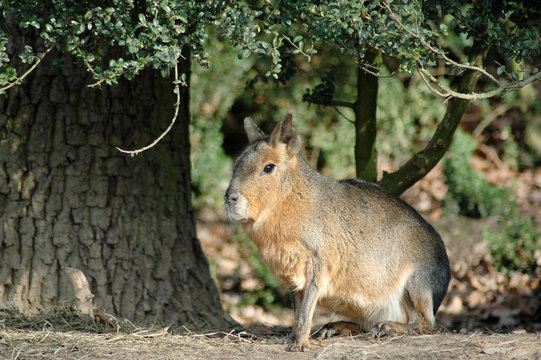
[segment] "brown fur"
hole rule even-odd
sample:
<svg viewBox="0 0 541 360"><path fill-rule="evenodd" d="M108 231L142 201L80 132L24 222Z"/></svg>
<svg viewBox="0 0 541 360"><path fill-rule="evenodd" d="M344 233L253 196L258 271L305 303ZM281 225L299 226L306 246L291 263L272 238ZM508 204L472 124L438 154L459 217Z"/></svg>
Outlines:
<svg viewBox="0 0 541 360"><path fill-rule="evenodd" d="M278 124L270 137L265 136L248 117L245 121L245 127L251 144L237 160L229 188L226 194L226 208L231 219L242 223L243 228L258 248L262 259L280 280L292 289L295 295L295 340L290 350L303 350L309 346L309 335L313 311L317 303L354 320L360 328L378 335L425 332L434 326L434 315L446 291L449 280L449 265L442 241L433 228L408 205L375 185L354 179L336 181L325 177L313 170L304 159L301 151L302 141L292 125L290 114Z"/></svg>

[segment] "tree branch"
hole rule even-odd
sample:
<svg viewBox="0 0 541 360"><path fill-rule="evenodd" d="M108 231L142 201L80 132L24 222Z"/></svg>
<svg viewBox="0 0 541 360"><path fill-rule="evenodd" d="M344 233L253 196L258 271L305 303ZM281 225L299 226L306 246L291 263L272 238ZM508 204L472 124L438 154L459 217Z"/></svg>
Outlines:
<svg viewBox="0 0 541 360"><path fill-rule="evenodd" d="M84 63L87 68L87 72L88 71L93 74L95 78L99 78L100 77L97 73L92 66L84 56L83 59L82 57ZM97 86L100 86L105 80L105 78L103 78L94 83L87 85L88 87L93 88Z"/></svg>
<svg viewBox="0 0 541 360"><path fill-rule="evenodd" d="M358 63L356 60L355 64L364 71L369 74L375 77L380 78L388 78L392 77L396 75L396 71L392 71L390 74L383 74L379 73L380 69L381 68L368 64L359 61ZM379 49L373 48L377 51L381 52Z"/></svg>
<svg viewBox="0 0 541 360"><path fill-rule="evenodd" d="M302 100L305 101L309 103L314 104L326 106L339 107L347 107L353 109L355 105L353 102L344 101L340 100L332 100L324 102L317 101L309 98L305 99Z"/></svg>
<svg viewBox="0 0 541 360"><path fill-rule="evenodd" d="M477 137L481 135L485 128L490 125L490 123L505 113L514 106L514 104L502 103L492 111L484 117L484 118L476 127L472 132L473 137Z"/></svg>
<svg viewBox="0 0 541 360"><path fill-rule="evenodd" d="M347 121L353 124L355 124L355 121L352 120L348 118L345 114L340 111L338 107L335 106L333 107L335 111Z"/></svg>
<svg viewBox="0 0 541 360"><path fill-rule="evenodd" d="M452 98L448 102L446 114L438 126L434 135L425 148L416 154L405 164L396 171L392 173L384 173L382 179L377 183L392 193L398 196L427 174L439 161L447 151L452 141L453 136L465 110L468 101L466 99ZM473 91L479 75L477 71L468 70L459 77L459 83L457 87L458 92L465 93ZM482 66L485 55L480 44L474 43L471 56L474 60L474 63Z"/></svg>
<svg viewBox="0 0 541 360"><path fill-rule="evenodd" d="M176 102L174 115L167 129L157 138L150 144L144 147L134 150L126 150L116 147L117 150L123 153L130 154L134 156L141 152L145 151L153 147L160 142L163 137L165 137L172 128L178 116L180 105L181 94L180 89L180 85L178 77L178 64L174 68L174 72L175 80L174 82L177 101Z"/></svg>
<svg viewBox="0 0 541 360"><path fill-rule="evenodd" d="M354 103L346 101L335 100L331 100L330 103L326 104L323 105L325 105L337 107L343 107L354 108Z"/></svg>

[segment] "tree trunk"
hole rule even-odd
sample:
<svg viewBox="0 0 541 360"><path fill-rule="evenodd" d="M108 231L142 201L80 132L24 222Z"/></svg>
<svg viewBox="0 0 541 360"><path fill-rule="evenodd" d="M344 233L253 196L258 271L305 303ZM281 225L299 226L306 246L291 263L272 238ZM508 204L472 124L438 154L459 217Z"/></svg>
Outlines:
<svg viewBox="0 0 541 360"><path fill-rule="evenodd" d="M164 79L155 71L146 71L131 82L121 81L119 85L95 90L87 87L91 80L84 68L70 57L66 57L61 65L52 65L55 54L51 53L23 83L0 98L0 302L13 301L22 311L33 312L70 301L73 291L61 268L69 267L81 270L87 277L97 306L110 313L144 323L174 321L196 327L224 327L227 323L215 286L209 275L208 264L195 234L194 214L191 205L189 146L189 88L183 87L179 117L172 131L154 148L135 157L122 156L114 147L135 148L146 145L161 134L171 119L175 102L171 79ZM185 60L180 71L189 74L190 61ZM21 37L14 39L17 47L23 46Z"/></svg>
<svg viewBox="0 0 541 360"><path fill-rule="evenodd" d="M359 67L358 66L357 81L357 99L353 105L353 109L355 114L355 122L356 136L355 149L356 171L357 177L374 183L377 179L377 162L376 139L377 134L376 121L377 100L378 88L378 78ZM367 52L365 61L370 65L378 66L377 60L380 55L376 50L371 50Z"/></svg>

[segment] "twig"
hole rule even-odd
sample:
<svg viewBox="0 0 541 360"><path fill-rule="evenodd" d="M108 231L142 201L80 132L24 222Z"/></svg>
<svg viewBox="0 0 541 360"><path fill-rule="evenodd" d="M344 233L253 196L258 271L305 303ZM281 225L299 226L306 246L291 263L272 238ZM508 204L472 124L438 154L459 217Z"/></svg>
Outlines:
<svg viewBox="0 0 541 360"><path fill-rule="evenodd" d="M180 86L178 80L178 65L175 65L174 70L175 81L174 81L177 97L177 101L175 105L175 111L172 119L167 129L157 138L150 144L144 147L134 150L126 150L116 147L117 150L123 153L132 154L130 155L134 156L153 147L165 137L172 128L177 118L180 106L181 95L180 92Z"/></svg>
<svg viewBox="0 0 541 360"><path fill-rule="evenodd" d="M323 359L323 357L322 357L328 349L333 348L336 344L337 346L336 342L335 344L331 344L325 347L315 358L315 360L319 359ZM343 344L338 344L341 345Z"/></svg>
<svg viewBox="0 0 541 360"><path fill-rule="evenodd" d="M465 339L460 341L460 342L464 342L469 341L472 337L480 335L480 333L479 332L475 332L473 333Z"/></svg>
<svg viewBox="0 0 541 360"><path fill-rule="evenodd" d="M88 71L92 73L96 78L99 78L99 76L87 59L83 57L83 61ZM88 85L88 87L93 88L100 85L106 80L103 78L98 81L94 83Z"/></svg>
<svg viewBox="0 0 541 360"><path fill-rule="evenodd" d="M511 166L501 160L496 151L493 147L490 147L485 145L481 143L478 147L478 149L486 155L487 159L492 161L495 166L499 169L507 172L511 170Z"/></svg>
<svg viewBox="0 0 541 360"><path fill-rule="evenodd" d="M8 82L8 85L7 85L2 88L0 88L0 94L4 93L6 90L16 85L21 83L25 77L29 75L37 66L43 59L47 53L48 54L52 49L53 48L49 48L41 55L34 65L31 66L22 76L17 78L12 82Z"/></svg>
<svg viewBox="0 0 541 360"><path fill-rule="evenodd" d="M383 74L379 73L380 68L375 66L366 64L361 62L355 62L358 67L359 67L365 72L373 76L380 78L388 78L392 77L396 75L396 73L394 70L392 73L388 74ZM378 72L375 71L377 70Z"/></svg>
<svg viewBox="0 0 541 360"><path fill-rule="evenodd" d="M497 107L484 118L476 127L472 133L473 137L477 137L482 134L482 133L487 126L500 116L504 114L511 108L512 108L512 104L503 103Z"/></svg>
<svg viewBox="0 0 541 360"><path fill-rule="evenodd" d="M400 339L405 336L403 335L398 335L400 336L391 337L385 341L381 342L378 342L374 344L365 346L364 348L369 348L384 345L396 340ZM379 336L378 339L379 341Z"/></svg>
<svg viewBox="0 0 541 360"><path fill-rule="evenodd" d="M160 336L167 334L168 334L168 331L171 326L172 325L169 325L161 329L156 330L154 329L149 329L136 332L132 334L132 335L150 338Z"/></svg>
<svg viewBox="0 0 541 360"><path fill-rule="evenodd" d="M354 103L352 102L340 100L331 100L327 102L319 102L309 99L305 100L305 101L311 104L321 105L326 106L331 106L336 108L339 107L343 107L354 108Z"/></svg>
<svg viewBox="0 0 541 360"><path fill-rule="evenodd" d="M304 56L308 58L308 59L311 59L311 56L308 54L307 54L299 47L292 41L290 40L288 36L283 36L282 39L286 40L288 42L295 48ZM309 61L311 60L307 60Z"/></svg>

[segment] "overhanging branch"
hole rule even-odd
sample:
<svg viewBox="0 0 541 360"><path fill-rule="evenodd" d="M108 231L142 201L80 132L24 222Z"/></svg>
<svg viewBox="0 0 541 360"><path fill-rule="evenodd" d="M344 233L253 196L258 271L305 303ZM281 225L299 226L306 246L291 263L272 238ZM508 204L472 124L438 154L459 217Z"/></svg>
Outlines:
<svg viewBox="0 0 541 360"><path fill-rule="evenodd" d="M468 100L459 98L452 98L448 101L446 114L438 126L434 135L426 147L415 155L405 164L396 171L392 173L384 173L383 178L377 183L392 193L398 196L427 174L439 161L447 151L452 141L453 136L465 110ZM457 88L457 92L462 93L469 93L473 91L480 73L468 70L461 75ZM479 44L474 43L472 50L472 57L478 66L482 66L485 54L481 49Z"/></svg>
<svg viewBox="0 0 541 360"><path fill-rule="evenodd" d="M455 61L446 55L444 51L433 46L428 42L417 32L413 31L404 25L397 15L393 11L387 2L382 2L381 6L387 10L390 16L400 28L416 39L427 49L437 56L442 58L448 64L458 68L478 72L494 83L497 87L489 91L481 93L455 91L441 83L420 64L417 69L420 76L431 92L446 99L455 98L472 101L489 98L500 95L505 92L515 90L523 87L533 82L541 79L541 72L536 73L521 81L515 81L507 83L503 83L497 79L484 68L475 64L471 65L462 63Z"/></svg>

